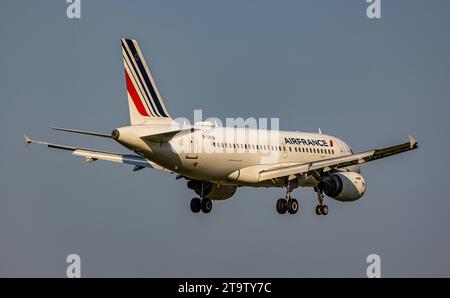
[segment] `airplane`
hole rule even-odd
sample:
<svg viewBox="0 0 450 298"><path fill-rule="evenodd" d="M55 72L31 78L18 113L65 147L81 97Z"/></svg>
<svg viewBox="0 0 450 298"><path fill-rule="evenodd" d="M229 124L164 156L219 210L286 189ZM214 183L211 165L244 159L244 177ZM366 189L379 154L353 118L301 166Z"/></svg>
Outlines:
<svg viewBox="0 0 450 298"><path fill-rule="evenodd" d="M418 144L414 138L410 136L407 142L388 147L354 153L345 142L334 136L318 133L297 132L241 127L223 127L209 121L203 121L190 125L177 121L170 116L148 67L137 40L122 38L121 42L130 119L130 125L114 129L111 134L64 128L52 128L60 131L112 139L133 152L132 154L121 154L32 140L24 134L24 144L36 143L72 152L75 156L83 157L87 163L102 160L134 166L133 171L151 168L177 174L176 179L186 179L188 188L198 194L190 202L190 210L195 213L210 213L212 209L212 201L230 199L239 187L276 187L285 189L285 196L276 200L275 209L280 214L296 214L301 206L291 194L297 187L313 187L317 195L318 204L315 209L316 215L328 215L329 209L325 203L325 196L341 202L351 202L360 199L366 191L366 184L359 165L418 148Z"/></svg>

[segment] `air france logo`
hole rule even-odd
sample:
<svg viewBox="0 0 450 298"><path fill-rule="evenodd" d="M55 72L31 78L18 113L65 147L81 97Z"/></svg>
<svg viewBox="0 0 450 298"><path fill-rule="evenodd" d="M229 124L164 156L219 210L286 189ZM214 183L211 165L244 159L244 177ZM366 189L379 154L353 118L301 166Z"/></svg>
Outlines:
<svg viewBox="0 0 450 298"><path fill-rule="evenodd" d="M285 138L285 142L286 144L297 145L309 145L325 147L333 147L333 141L331 140L330 139L327 143L327 140L315 139L292 138Z"/></svg>

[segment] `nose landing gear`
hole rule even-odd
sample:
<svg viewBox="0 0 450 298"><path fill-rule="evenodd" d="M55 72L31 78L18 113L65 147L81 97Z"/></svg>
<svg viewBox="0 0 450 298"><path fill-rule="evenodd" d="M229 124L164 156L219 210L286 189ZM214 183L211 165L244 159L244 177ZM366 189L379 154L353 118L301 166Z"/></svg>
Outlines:
<svg viewBox="0 0 450 298"><path fill-rule="evenodd" d="M317 187L315 187L318 197L319 205L316 206L315 211L317 215L327 215L329 211L328 206L326 205L324 205L324 190Z"/></svg>

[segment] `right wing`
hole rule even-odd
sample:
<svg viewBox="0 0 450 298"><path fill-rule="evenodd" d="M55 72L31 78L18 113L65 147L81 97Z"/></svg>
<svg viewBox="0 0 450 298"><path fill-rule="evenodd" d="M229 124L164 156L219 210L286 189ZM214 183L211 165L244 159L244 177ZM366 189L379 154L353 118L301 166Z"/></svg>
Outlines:
<svg viewBox="0 0 450 298"><path fill-rule="evenodd" d="M45 145L51 148L59 149L63 150L72 151L72 155L84 157L86 162L89 163L93 162L97 160L104 160L113 162L118 163L134 165L135 166L133 170L136 171L145 168L154 168L163 170L170 171L152 162L145 158L138 155L130 154L120 154L109 152L94 150L51 143L39 141L31 140L28 136L24 135L24 141L25 145L33 143Z"/></svg>
<svg viewBox="0 0 450 298"><path fill-rule="evenodd" d="M358 165L364 163L382 158L408 151L413 150L418 148L418 145L415 139L409 136L409 141L405 143L384 148L371 150L339 157L332 158L306 163L278 167L260 171L259 174L258 181L278 178L307 173L317 172L322 173L354 165Z"/></svg>
<svg viewBox="0 0 450 298"><path fill-rule="evenodd" d="M418 146L417 142L411 137L409 137L409 142L393 146L380 149L375 149L358 153L304 163L286 164L257 165L244 168L234 172L228 176L229 180L251 183L257 183L262 181L288 177L296 175L309 174L319 176L324 173L340 169L354 165L357 165L389 156L416 149Z"/></svg>

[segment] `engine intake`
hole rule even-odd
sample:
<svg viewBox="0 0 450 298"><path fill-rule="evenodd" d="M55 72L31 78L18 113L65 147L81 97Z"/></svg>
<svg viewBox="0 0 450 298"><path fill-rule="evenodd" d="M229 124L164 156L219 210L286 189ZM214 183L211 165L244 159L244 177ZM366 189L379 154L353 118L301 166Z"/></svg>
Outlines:
<svg viewBox="0 0 450 298"><path fill-rule="evenodd" d="M353 201L357 200L362 197L366 190L366 184L363 176L356 172L339 172L333 174L327 179L319 183L318 187L323 190L326 195L336 200L344 202L349 201Z"/></svg>

